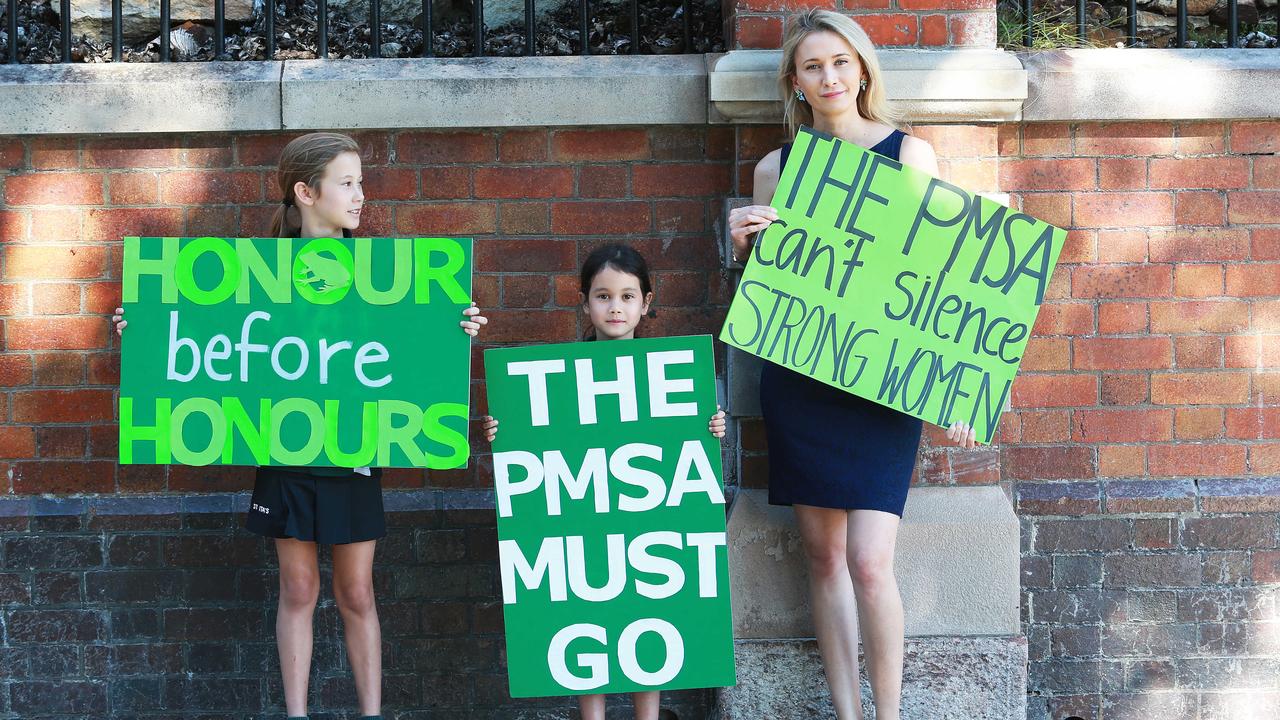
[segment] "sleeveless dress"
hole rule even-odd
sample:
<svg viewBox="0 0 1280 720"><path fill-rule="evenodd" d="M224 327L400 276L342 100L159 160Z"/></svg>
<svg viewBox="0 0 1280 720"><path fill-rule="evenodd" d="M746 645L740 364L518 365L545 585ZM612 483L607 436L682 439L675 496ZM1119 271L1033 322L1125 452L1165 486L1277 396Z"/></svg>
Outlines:
<svg viewBox="0 0 1280 720"><path fill-rule="evenodd" d="M769 452L769 503L776 505L801 505L850 510L876 510L901 516L914 467L922 430L922 421L872 401L861 398L767 361L761 375L760 394ZM897 160L905 133L896 130L869 150ZM791 145L783 145L780 167L785 166Z"/></svg>

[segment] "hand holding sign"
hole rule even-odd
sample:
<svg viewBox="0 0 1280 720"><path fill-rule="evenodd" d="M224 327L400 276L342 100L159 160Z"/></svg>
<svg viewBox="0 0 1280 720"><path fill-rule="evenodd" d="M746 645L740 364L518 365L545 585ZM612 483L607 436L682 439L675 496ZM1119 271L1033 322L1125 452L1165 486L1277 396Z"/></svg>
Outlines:
<svg viewBox="0 0 1280 720"><path fill-rule="evenodd" d="M780 215L757 239L720 337L725 342L835 387L951 429L952 440L968 445L970 428L976 440L991 442L1066 232L883 156L803 127L795 143L772 202Z"/></svg>

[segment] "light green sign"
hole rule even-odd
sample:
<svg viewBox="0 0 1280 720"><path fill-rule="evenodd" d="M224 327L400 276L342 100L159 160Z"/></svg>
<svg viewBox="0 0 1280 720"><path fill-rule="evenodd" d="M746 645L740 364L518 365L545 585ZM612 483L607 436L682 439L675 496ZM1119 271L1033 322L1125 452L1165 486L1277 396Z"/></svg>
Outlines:
<svg viewBox="0 0 1280 720"><path fill-rule="evenodd" d="M575 343L487 350L485 362L490 411L500 422L493 455L510 695L525 697L727 686L735 682L720 444L706 426L717 409L711 336Z"/></svg>
<svg viewBox="0 0 1280 720"><path fill-rule="evenodd" d="M467 464L470 339L458 326L471 294L471 241L445 238L307 239L131 237L124 239L123 305L128 323L122 339L119 454L121 464L254 465L457 468Z"/></svg>
<svg viewBox="0 0 1280 720"><path fill-rule="evenodd" d="M809 377L942 426L961 420L976 429L979 441L991 442L1067 232L850 143L802 127L771 202L781 218L758 236L720 336L723 341Z"/></svg>

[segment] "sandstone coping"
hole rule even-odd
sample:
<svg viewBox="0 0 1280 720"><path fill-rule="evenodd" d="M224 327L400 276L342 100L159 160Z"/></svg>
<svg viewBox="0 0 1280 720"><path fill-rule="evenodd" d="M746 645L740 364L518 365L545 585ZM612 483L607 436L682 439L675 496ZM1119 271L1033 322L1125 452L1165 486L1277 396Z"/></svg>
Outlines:
<svg viewBox="0 0 1280 720"><path fill-rule="evenodd" d="M906 632L908 637L937 636L1019 636L1019 524L1009 500L999 486L957 487L912 487L897 538L895 567L904 605ZM729 555L735 638L743 639L813 637L806 559L792 509L768 505L766 490L743 489L737 493L729 522Z"/></svg>

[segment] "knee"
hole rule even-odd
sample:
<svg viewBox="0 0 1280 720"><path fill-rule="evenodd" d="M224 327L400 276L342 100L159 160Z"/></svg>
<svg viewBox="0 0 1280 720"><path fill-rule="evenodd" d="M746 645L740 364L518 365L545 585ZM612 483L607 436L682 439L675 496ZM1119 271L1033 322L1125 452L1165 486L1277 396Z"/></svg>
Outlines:
<svg viewBox="0 0 1280 720"><path fill-rule="evenodd" d="M282 569L280 577L280 604L290 608L298 608L314 606L317 601L319 592L319 574L308 570L288 570Z"/></svg>
<svg viewBox="0 0 1280 720"><path fill-rule="evenodd" d="M892 554L871 550L853 551L848 561L854 585L857 589L874 592L890 585L894 582Z"/></svg>
<svg viewBox="0 0 1280 720"><path fill-rule="evenodd" d="M849 569L843 547L827 545L818 545L813 547L806 547L806 554L810 572L814 579L821 582L839 580L847 578Z"/></svg>
<svg viewBox="0 0 1280 720"><path fill-rule="evenodd" d="M334 591L335 599L340 611L345 614L364 616L374 613L376 608L373 589L371 584L363 583L354 583L350 584L335 584Z"/></svg>

